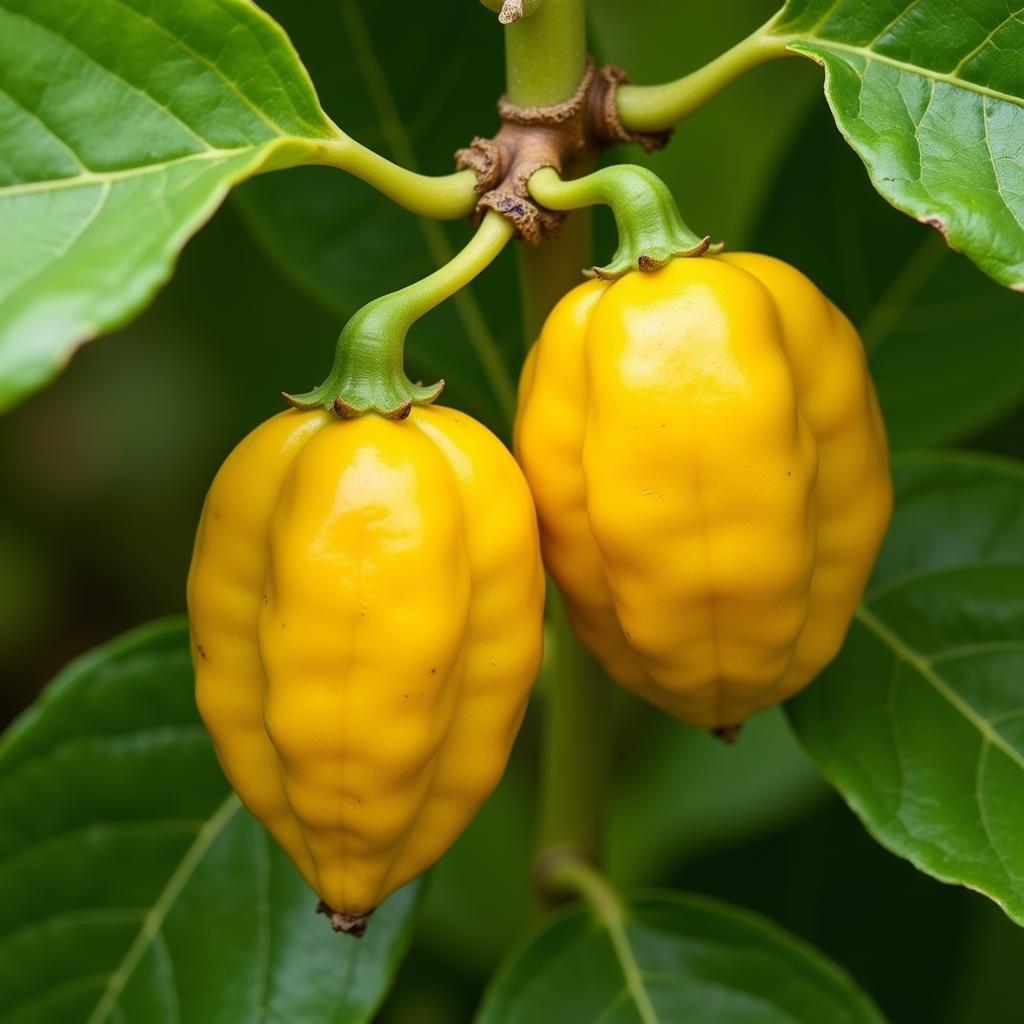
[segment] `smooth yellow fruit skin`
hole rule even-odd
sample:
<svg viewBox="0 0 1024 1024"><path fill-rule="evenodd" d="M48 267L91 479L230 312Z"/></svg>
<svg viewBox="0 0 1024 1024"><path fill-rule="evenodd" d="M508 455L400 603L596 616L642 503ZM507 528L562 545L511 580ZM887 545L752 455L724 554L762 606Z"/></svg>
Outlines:
<svg viewBox="0 0 1024 1024"><path fill-rule="evenodd" d="M892 499L885 431L859 337L849 321L798 271L771 257L742 253L674 261L654 274L632 273L613 283L591 281L571 291L552 311L523 369L516 427L516 451L536 501L546 565L563 591L577 633L620 683L678 717L703 728L726 728L793 695L838 653L888 523Z"/></svg>
<svg viewBox="0 0 1024 1024"><path fill-rule="evenodd" d="M464 828L503 773L542 655L543 579L534 507L520 468L498 439L469 417L450 409L425 406L398 423L372 414L346 421L322 412L287 411L258 426L229 456L210 487L196 538L188 594L198 704L226 774L241 798L284 847L311 886L334 911L361 916L437 860Z"/></svg>

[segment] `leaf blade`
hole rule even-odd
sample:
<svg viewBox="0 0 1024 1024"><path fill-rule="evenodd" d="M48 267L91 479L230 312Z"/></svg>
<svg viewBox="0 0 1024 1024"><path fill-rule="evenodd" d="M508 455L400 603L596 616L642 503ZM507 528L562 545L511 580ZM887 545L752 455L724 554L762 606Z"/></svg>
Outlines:
<svg viewBox="0 0 1024 1024"><path fill-rule="evenodd" d="M734 1024L805 1021L817 1024L879 1024L884 1018L847 975L813 950L756 915L706 898L667 892L641 893L610 915L577 908L550 917L508 959L485 993L477 1024L513 1024L631 1019L649 1024L687 1019Z"/></svg>
<svg viewBox="0 0 1024 1024"><path fill-rule="evenodd" d="M857 3L853 0L789 0L772 28L792 51L813 58L825 67L825 93L841 133L862 159L878 192L898 209L942 231L951 247L962 251L998 282L1016 290L1024 290L1024 156L1018 141L1024 128L1024 25L1020 10L1008 15L1004 5L981 1L966 11L948 0L902 0L894 6Z"/></svg>
<svg viewBox="0 0 1024 1024"><path fill-rule="evenodd" d="M0 740L0 956L8 970L0 973L0 998L5 1024L58 1019L141 1022L200 1020L212 1022L287 1020L302 1024L368 1021L385 994L408 944L421 886L410 885L382 906L364 943L340 943L313 913L315 899L293 866L230 792L194 708L187 629L176 620L143 628L71 664Z"/></svg>
<svg viewBox="0 0 1024 1024"><path fill-rule="evenodd" d="M178 250L212 214L233 185L270 166L290 166L316 159L318 146L342 136L321 109L310 81L283 31L249 0L155 4L148 0L99 0L86 6L63 0L41 6L24 0L3 0L0 7L0 124L4 143L0 166L0 215L5 225L0 246L0 409L6 408L52 379L79 344L130 319L171 275Z"/></svg>
<svg viewBox="0 0 1024 1024"><path fill-rule="evenodd" d="M880 843L941 881L966 885L990 897L1018 924L1024 923L1024 844L1020 840L1020 795L1024 790L1024 732L1020 728L1024 694L1024 549L1020 529L1024 473L1019 465L1000 459L930 456L896 461L897 502L894 526L844 650L820 679L786 707L802 744Z"/></svg>

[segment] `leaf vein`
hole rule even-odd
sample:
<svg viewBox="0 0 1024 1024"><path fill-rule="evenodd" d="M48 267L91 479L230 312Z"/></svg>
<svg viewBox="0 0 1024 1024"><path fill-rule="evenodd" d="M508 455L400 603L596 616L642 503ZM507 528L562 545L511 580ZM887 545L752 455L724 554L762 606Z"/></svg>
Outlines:
<svg viewBox="0 0 1024 1024"><path fill-rule="evenodd" d="M0 292L0 305L11 294L35 279L50 271L72 248L99 216L105 206L110 194L112 185L105 181L100 187L96 202L78 226L50 256L44 263L22 276L9 281L6 289Z"/></svg>
<svg viewBox="0 0 1024 1024"><path fill-rule="evenodd" d="M241 91L237 82L227 76L219 65L197 51L150 14L144 14L126 0L109 0L113 3L133 13L138 19L153 25L155 29L178 45L182 50L199 63L209 68L228 89L237 96L242 103L266 125L279 135L288 134L285 129L262 111ZM275 71L275 78L279 79Z"/></svg>
<svg viewBox="0 0 1024 1024"><path fill-rule="evenodd" d="M995 189L1002 200L1005 207L1020 228L1024 229L1024 222L1007 200L999 173L998 164L991 145L988 116L988 97L982 96L982 123L986 147L992 167L992 171L995 183Z"/></svg>
<svg viewBox="0 0 1024 1024"><path fill-rule="evenodd" d="M913 668L929 685L970 723L994 746L1001 750L1020 767L1024 768L1024 755L1013 747L992 727L990 722L957 693L953 688L935 669L929 660L914 649L862 604L856 612L856 618L899 657Z"/></svg>
<svg viewBox="0 0 1024 1024"><path fill-rule="evenodd" d="M68 995L102 986L108 980L108 974L98 972L66 980L50 986L42 993L34 994L10 1006L4 1008L3 1016L0 1016L0 1024L6 1020L15 1019L20 1016L27 1007L36 1007L44 1005L56 996Z"/></svg>
<svg viewBox="0 0 1024 1024"><path fill-rule="evenodd" d="M5 855L0 861L0 871L6 869L12 861L16 861L27 853L36 853L50 845L62 842L81 834L106 829L112 830L141 829L150 830L192 832L200 830L204 822L186 818L172 819L140 819L136 820L91 822L84 825L62 830L43 837ZM6 938L5 933L0 933L0 939Z"/></svg>
<svg viewBox="0 0 1024 1024"><path fill-rule="evenodd" d="M38 112L31 110L19 99L6 90L0 88L0 95L6 96L15 108L22 111L25 115L36 123L53 139L60 145L82 171L91 172L78 153L72 148L70 144L42 119Z"/></svg>
<svg viewBox="0 0 1024 1024"><path fill-rule="evenodd" d="M879 53L866 47L844 43L821 36L794 34L785 38L786 43L816 42L824 47L859 56L869 61L875 61L923 78L929 79L983 95L1017 106L1024 106L1024 97L1020 97L970 81L952 73L944 73Z"/></svg>
<svg viewBox="0 0 1024 1024"><path fill-rule="evenodd" d="M172 954L168 943L162 933L158 932L154 935L152 949L167 982L170 999L170 1014L172 1024L180 1024L180 1002L177 984L177 977Z"/></svg>
<svg viewBox="0 0 1024 1024"><path fill-rule="evenodd" d="M105 183L115 183L195 162L208 162L230 159L238 155L254 152L271 144L265 143L260 146L249 146L232 149L211 149L163 161L114 171L98 172L8 186L0 188L0 200L26 195L51 192L60 190L94 186Z"/></svg>
<svg viewBox="0 0 1024 1024"><path fill-rule="evenodd" d="M231 793L202 827L147 915L135 939L127 950L118 967L110 977L103 993L85 1024L98 1024L107 1019L118 1002L128 981L154 937L162 927L167 915L209 848L241 806L236 796Z"/></svg>
<svg viewBox="0 0 1024 1024"><path fill-rule="evenodd" d="M869 47L874 47L878 42L898 25L910 11L916 7L922 0L913 0L910 4L901 10L877 33L875 37L866 44Z"/></svg>
<svg viewBox="0 0 1024 1024"><path fill-rule="evenodd" d="M983 741L979 752L975 774L975 797L978 807L980 825L998 865L1004 876L1009 889L1017 889L1016 880L1009 867L991 829L983 795L985 773L985 769L991 744L987 741Z"/></svg>
<svg viewBox="0 0 1024 1024"><path fill-rule="evenodd" d="M6 14L24 21L57 40L69 49L78 53L103 74L119 82L128 89L147 100L153 107L162 111L205 149L214 148L210 142L198 133L169 108L143 89L128 80L112 69L107 67L77 44L40 21L32 18L26 14L5 9Z"/></svg>
<svg viewBox="0 0 1024 1024"><path fill-rule="evenodd" d="M1018 18L1024 11L1023 7L1010 13L985 36L979 44L965 55L952 70L953 75L959 74L967 63L968 63L976 56L994 39L995 35L1007 25Z"/></svg>

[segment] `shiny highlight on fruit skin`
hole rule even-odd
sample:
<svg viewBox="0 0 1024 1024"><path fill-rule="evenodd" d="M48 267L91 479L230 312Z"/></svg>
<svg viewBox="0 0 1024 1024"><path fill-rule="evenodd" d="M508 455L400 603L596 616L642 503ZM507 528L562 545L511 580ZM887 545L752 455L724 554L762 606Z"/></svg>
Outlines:
<svg viewBox="0 0 1024 1024"><path fill-rule="evenodd" d="M885 431L859 337L849 321L800 272L769 256L739 253L677 260L653 274L632 273L612 284L593 280L574 289L552 311L523 369L516 426L516 450L537 504L545 564L562 590L578 636L621 684L674 715L699 727L727 731L757 711L785 700L811 681L839 651L890 518L892 495Z"/></svg>
<svg viewBox="0 0 1024 1024"><path fill-rule="evenodd" d="M250 811L266 825L331 912L358 934L369 911L436 861L467 825L504 770L541 659L543 583L534 507L522 475L512 456L490 432L462 412L419 406L402 422L371 415L343 421L325 411L287 411L258 426L228 457L211 486L200 523L187 587L197 700L226 775Z"/></svg>

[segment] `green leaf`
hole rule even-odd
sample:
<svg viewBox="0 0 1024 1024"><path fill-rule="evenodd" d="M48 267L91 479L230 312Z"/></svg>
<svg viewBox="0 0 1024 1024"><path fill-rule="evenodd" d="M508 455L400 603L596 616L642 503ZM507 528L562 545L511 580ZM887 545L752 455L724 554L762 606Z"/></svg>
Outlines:
<svg viewBox="0 0 1024 1024"><path fill-rule="evenodd" d="M309 0L301 5L283 0L266 0L264 5L287 30L316 79L326 109L344 112L347 132L405 166L437 174L454 170L453 152L476 136L497 131L496 99L502 91L501 34L495 16L478 4L431 6L429 18L415 15L415 30L396 32L396 9L390 5L349 0ZM246 223L267 254L296 283L343 320L372 299L424 277L446 261L469 239L468 223L452 229L401 210L360 181L319 168L305 168L286 176L270 175L250 182L235 196ZM407 359L416 376L447 381L446 396L492 426L507 426L514 394L513 373L522 356L517 289L507 287L515 266L506 255L470 287L428 315L410 334ZM298 380L290 390L301 391L318 382ZM331 348L325 346L325 373Z"/></svg>
<svg viewBox="0 0 1024 1024"><path fill-rule="evenodd" d="M773 198L756 232L756 247L791 262L810 276L861 329L894 450L960 442L1012 410L1024 397L1024 345L1020 345L1024 297L997 285L966 260L950 252L938 235L879 202L856 156L834 131L828 111L819 105L796 138L771 190Z"/></svg>
<svg viewBox="0 0 1024 1024"><path fill-rule="evenodd" d="M232 185L262 169L313 161L320 143L342 137L320 109L312 84L281 29L248 0L187 0L168 4L143 0L49 0L0 0L0 238L0 410L54 377L78 344L125 321L140 309L171 274L177 252L214 211Z"/></svg>
<svg viewBox="0 0 1024 1024"><path fill-rule="evenodd" d="M953 248L963 251L997 282L1024 291L1024 81L1024 12L998 0L789 0L771 31L786 40L789 50L809 56L825 66L825 92L840 130L865 163L877 190L896 207L941 231Z"/></svg>
<svg viewBox="0 0 1024 1024"><path fill-rule="evenodd" d="M939 880L963 884L993 898L1016 923L1024 924L1024 488L1024 465L1011 461L964 453L899 458L895 463L896 514L873 579L840 656L819 679L787 707L799 737L819 767L881 843Z"/></svg>
<svg viewBox="0 0 1024 1024"><path fill-rule="evenodd" d="M598 914L579 907L550 917L529 940L512 954L487 991L477 1024L581 1024L599 1021L647 1024L690 1021L706 1024L879 1024L884 1018L850 978L815 951L759 917L708 899L661 892L640 895L625 906L616 903L603 906Z"/></svg>
<svg viewBox="0 0 1024 1024"><path fill-rule="evenodd" d="M207 1024L286 1019L291 1024L346 1024L370 1020L408 944L418 885L405 888L380 908L364 942L340 941L314 913L315 899L289 861L229 790L194 707L187 630L176 621L147 626L87 655L68 667L0 741L0 964L0 1020L5 1024L52 1024L57 1021L157 1024L179 1020Z"/></svg>

